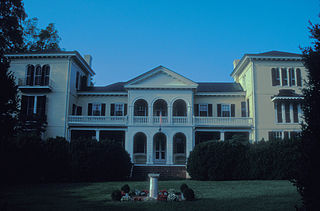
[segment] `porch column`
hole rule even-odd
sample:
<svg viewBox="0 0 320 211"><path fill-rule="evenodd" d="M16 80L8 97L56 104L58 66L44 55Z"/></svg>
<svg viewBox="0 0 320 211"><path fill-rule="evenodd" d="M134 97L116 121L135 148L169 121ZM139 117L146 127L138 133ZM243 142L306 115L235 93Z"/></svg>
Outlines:
<svg viewBox="0 0 320 211"><path fill-rule="evenodd" d="M192 131L191 133L187 133L185 134L186 136L186 159L189 157L190 153L193 149L193 145L192 141L193 143L192 138L193 136Z"/></svg>
<svg viewBox="0 0 320 211"><path fill-rule="evenodd" d="M172 122L172 115L173 117L172 112L172 107L170 104L168 107L168 124L171 124Z"/></svg>
<svg viewBox="0 0 320 211"><path fill-rule="evenodd" d="M134 106L130 105L129 106L129 111L127 115L128 115L129 123L129 125L132 125L133 123L134 110Z"/></svg>
<svg viewBox="0 0 320 211"><path fill-rule="evenodd" d="M191 124L192 124L192 115L193 117L192 112L192 106L188 105L187 110L188 123Z"/></svg>
<svg viewBox="0 0 320 211"><path fill-rule="evenodd" d="M95 130L96 134L96 139L99 143L100 135L100 130Z"/></svg>
<svg viewBox="0 0 320 211"><path fill-rule="evenodd" d="M283 103L281 103L282 115L282 123L285 123L286 122L285 111L285 104Z"/></svg>
<svg viewBox="0 0 320 211"><path fill-rule="evenodd" d="M303 113L300 102L298 105L298 122L301 123L303 118Z"/></svg>
<svg viewBox="0 0 320 211"><path fill-rule="evenodd" d="M153 110L151 105L149 105L148 108L148 114L147 118L148 124L153 124Z"/></svg>
<svg viewBox="0 0 320 211"><path fill-rule="evenodd" d="M290 122L293 123L294 122L294 118L293 105L291 102L289 105L290 111L289 109L290 113Z"/></svg>
<svg viewBox="0 0 320 211"><path fill-rule="evenodd" d="M131 137L130 135L127 130L126 132L125 130L125 148L128 153L129 153L131 160L132 163L134 163L133 154L133 138L129 138L134 136L132 135Z"/></svg>
<svg viewBox="0 0 320 211"><path fill-rule="evenodd" d="M68 129L67 132L67 137L66 138L69 143L71 140L71 134L72 130L70 129Z"/></svg>
<svg viewBox="0 0 320 211"><path fill-rule="evenodd" d="M167 155L166 164L168 165L172 165L173 163L173 139L172 137L168 137L167 142L167 148L166 146L167 150L166 151Z"/></svg>
<svg viewBox="0 0 320 211"><path fill-rule="evenodd" d="M221 141L225 141L225 131L220 131L220 139Z"/></svg>
<svg viewBox="0 0 320 211"><path fill-rule="evenodd" d="M146 164L152 165L153 163L153 137L149 137L151 136L149 134L145 134L147 135L147 160Z"/></svg>

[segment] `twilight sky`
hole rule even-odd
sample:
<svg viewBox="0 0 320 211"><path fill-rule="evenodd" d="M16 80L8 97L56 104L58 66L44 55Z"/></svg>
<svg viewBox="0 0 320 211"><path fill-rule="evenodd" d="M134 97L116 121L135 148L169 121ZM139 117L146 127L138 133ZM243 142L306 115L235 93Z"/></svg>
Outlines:
<svg viewBox="0 0 320 211"><path fill-rule="evenodd" d="M300 53L299 46L311 45L307 28L309 19L314 23L319 23L320 0L267 0L263 1L255 0L230 1L202 0L99 0L56 0L52 1L40 0L25 0L25 9L30 18L35 17L39 18L39 26L43 27L52 22L57 28L62 39L61 46L69 51L76 50L81 54L90 54L93 58L93 68L96 73L94 80L96 85L106 85L116 82L129 80L160 65L164 66L196 82L209 82L232 81L230 74L233 68L233 60L241 57L246 53L258 53L275 50Z"/></svg>

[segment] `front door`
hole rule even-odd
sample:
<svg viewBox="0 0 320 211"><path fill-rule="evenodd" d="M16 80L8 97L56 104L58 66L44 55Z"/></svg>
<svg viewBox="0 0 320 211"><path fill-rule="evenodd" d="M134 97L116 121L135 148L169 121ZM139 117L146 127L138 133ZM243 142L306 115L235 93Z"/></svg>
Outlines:
<svg viewBox="0 0 320 211"><path fill-rule="evenodd" d="M164 134L163 133L159 133L155 135L154 140L154 151L155 161L158 162L165 162L166 158L166 138Z"/></svg>

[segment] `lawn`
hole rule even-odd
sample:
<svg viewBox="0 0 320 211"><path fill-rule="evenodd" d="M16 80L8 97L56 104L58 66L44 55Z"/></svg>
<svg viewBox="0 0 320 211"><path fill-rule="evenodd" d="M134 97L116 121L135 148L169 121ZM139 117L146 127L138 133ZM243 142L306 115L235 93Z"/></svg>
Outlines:
<svg viewBox="0 0 320 211"><path fill-rule="evenodd" d="M115 189L120 189L122 185L127 184L133 189L148 189L149 185L148 182L114 182L92 183L43 184L29 185L19 185L2 187L0 191L0 206L7 204L8 210L105 210L167 210L218 210L257 210L261 211L266 210L295 210L294 206L299 203L299 195L293 185L287 181L202 181L182 180L180 181L159 181L159 189L168 189L172 188L179 190L180 184L185 183L196 192L197 201L188 202L186 201L178 202L117 202L111 201L110 193Z"/></svg>

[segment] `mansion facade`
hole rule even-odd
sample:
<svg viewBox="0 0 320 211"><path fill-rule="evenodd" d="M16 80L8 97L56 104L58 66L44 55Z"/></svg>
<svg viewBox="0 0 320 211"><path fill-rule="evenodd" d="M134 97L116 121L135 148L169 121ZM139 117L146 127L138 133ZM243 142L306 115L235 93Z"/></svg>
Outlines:
<svg viewBox="0 0 320 211"><path fill-rule="evenodd" d="M14 73L21 97L21 112L27 122L39 117L47 122L44 138L59 136L65 137L68 141L82 137L93 138L99 140L110 139L121 143L131 156L132 162L136 165L185 165L186 159L195 145L201 142L211 140L226 140L241 136L251 142L263 140L290 138L300 132L300 123L302 119L301 105L303 81L306 77L306 70L302 62L302 57L298 54L275 51L257 54L246 54L239 60L234 60L234 68L231 75L235 82L222 83L216 82L195 82L163 66L159 66L126 82L120 82L105 86L91 86L91 79L95 74L91 67L92 58L88 55L82 56L76 51L60 51L62 52L6 54L11 61L10 70Z"/></svg>

